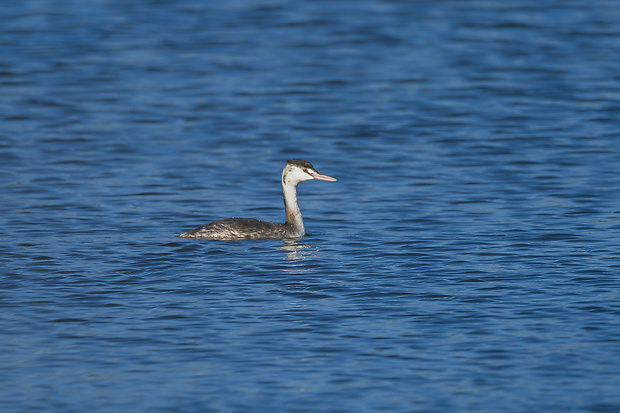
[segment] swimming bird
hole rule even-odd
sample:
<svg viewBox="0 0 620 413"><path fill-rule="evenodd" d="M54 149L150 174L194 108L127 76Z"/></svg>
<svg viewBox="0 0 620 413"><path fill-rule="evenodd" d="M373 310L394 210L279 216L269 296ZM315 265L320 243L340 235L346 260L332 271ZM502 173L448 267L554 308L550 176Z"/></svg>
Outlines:
<svg viewBox="0 0 620 413"><path fill-rule="evenodd" d="M229 218L217 220L177 235L181 238L192 239L202 238L204 239L225 240L259 239L272 238L299 238L305 236L305 230L297 198L297 185L302 182L310 180L337 181L332 177L318 173L310 162L300 159L289 159L283 170L281 179L285 211L285 223L276 223L248 218Z"/></svg>

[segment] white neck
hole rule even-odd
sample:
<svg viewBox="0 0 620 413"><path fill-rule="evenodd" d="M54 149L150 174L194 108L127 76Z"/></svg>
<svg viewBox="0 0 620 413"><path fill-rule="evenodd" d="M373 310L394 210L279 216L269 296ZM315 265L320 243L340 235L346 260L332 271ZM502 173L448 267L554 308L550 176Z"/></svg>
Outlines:
<svg viewBox="0 0 620 413"><path fill-rule="evenodd" d="M285 209L286 224L292 226L300 237L305 234L305 230L299 206L298 206L296 186L287 185L283 180L282 184Z"/></svg>

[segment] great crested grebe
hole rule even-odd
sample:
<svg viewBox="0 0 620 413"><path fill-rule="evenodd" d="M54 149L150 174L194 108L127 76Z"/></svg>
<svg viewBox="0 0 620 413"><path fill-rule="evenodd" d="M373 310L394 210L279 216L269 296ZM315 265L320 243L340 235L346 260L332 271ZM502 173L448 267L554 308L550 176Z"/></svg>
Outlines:
<svg viewBox="0 0 620 413"><path fill-rule="evenodd" d="M248 218L229 218L217 220L197 228L181 233L178 237L190 239L199 238L221 240L260 239L269 238L298 238L305 235L305 230L297 198L297 185L301 182L309 180L336 181L335 178L318 173L311 163L301 159L290 159L283 170L282 175L282 185L286 219L284 224L270 222Z"/></svg>

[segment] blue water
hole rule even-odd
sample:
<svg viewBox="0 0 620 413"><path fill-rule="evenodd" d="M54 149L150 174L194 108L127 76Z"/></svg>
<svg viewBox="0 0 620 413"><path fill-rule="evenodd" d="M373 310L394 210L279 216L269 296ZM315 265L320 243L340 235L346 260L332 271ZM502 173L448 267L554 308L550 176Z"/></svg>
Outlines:
<svg viewBox="0 0 620 413"><path fill-rule="evenodd" d="M1 412L251 412L619 412L620 404L620 2L608 1L249 1L22 1L3 2L0 18L0 406ZM173 235L218 218L237 216L283 221L279 176L287 158L304 158L339 182L306 182L298 188L308 236L296 242L276 240L231 242L181 240Z"/></svg>

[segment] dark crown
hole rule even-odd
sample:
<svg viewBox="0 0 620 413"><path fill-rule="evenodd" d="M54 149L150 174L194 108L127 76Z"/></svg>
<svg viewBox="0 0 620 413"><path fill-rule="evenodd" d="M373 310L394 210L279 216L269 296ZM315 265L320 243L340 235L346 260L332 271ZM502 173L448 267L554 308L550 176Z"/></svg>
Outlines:
<svg viewBox="0 0 620 413"><path fill-rule="evenodd" d="M311 163L302 159L289 159L288 161L287 159L287 164L295 166L302 168L307 168L315 170L315 169Z"/></svg>

